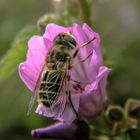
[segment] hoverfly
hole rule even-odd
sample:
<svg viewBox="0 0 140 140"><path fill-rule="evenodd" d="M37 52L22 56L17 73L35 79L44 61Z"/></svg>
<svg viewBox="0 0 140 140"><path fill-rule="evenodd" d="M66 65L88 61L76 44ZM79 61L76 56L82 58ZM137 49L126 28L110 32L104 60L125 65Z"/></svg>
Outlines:
<svg viewBox="0 0 140 140"><path fill-rule="evenodd" d="M90 54L84 59L74 64L72 64L72 60L76 57L78 52L80 48L84 47L95 39L95 37L81 46L77 48L77 44L75 39L73 35L69 32L63 32L61 33L60 33L54 38L52 47L50 49L46 58L46 60L42 70L39 77L35 90L35 94L37 97L37 101L40 105L40 103L44 106L49 109L47 113L47 117L52 117L61 116L64 112L67 100L69 100L70 103L72 108L76 115L78 115L73 105L71 100L70 89L70 80L72 80L69 74L69 70L73 68L73 67L81 62L86 60L92 53ZM78 84L78 81L74 81L77 82Z"/></svg>

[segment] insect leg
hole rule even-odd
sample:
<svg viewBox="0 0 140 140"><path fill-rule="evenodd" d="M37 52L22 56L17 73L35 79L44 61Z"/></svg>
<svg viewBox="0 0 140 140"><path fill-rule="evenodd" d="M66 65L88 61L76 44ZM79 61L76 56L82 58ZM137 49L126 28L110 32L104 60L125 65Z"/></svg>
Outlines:
<svg viewBox="0 0 140 140"><path fill-rule="evenodd" d="M80 60L77 62L71 65L70 68L72 68L78 64L83 62L87 60L93 53L92 51L87 57L82 60Z"/></svg>
<svg viewBox="0 0 140 140"><path fill-rule="evenodd" d="M80 49L85 47L85 46L89 44L97 38L95 37L92 38L92 39L88 41L83 44L78 48L76 49L73 55L73 57L74 59L77 55Z"/></svg>
<svg viewBox="0 0 140 140"><path fill-rule="evenodd" d="M78 114L74 107L74 106L72 102L70 90L68 89L68 91L65 92L67 92L69 101L74 112L77 118L78 118ZM68 79L68 88L69 88L69 83L70 81Z"/></svg>
<svg viewBox="0 0 140 140"><path fill-rule="evenodd" d="M76 115L77 119L78 118L78 114L74 107L73 103L72 103L70 89L69 90L70 86L70 77L68 73L68 67L70 66L68 66L70 63L69 61L67 64L67 71L66 70L67 75L66 79L68 83L66 84L68 84L68 88L66 92L67 95L68 93L68 98L70 103L73 110Z"/></svg>
<svg viewBox="0 0 140 140"><path fill-rule="evenodd" d="M71 78L70 77L70 81L72 81L78 84L82 83L81 82L73 79Z"/></svg>

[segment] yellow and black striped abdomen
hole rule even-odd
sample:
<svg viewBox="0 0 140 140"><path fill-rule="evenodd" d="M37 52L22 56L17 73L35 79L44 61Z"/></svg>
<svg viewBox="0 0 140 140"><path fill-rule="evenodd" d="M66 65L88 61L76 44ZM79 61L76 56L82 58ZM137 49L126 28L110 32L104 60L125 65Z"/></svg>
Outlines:
<svg viewBox="0 0 140 140"><path fill-rule="evenodd" d="M38 95L38 101L42 103L44 105L48 107L51 107L56 101L59 95L61 88L61 82L63 78L62 77L62 73L57 71L58 70L53 70L49 71L45 71L41 74L44 74L42 75L42 79L40 83Z"/></svg>

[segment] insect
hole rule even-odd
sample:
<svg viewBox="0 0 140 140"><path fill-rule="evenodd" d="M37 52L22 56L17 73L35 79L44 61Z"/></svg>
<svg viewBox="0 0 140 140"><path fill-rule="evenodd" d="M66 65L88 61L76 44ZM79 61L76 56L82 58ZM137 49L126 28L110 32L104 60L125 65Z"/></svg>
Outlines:
<svg viewBox="0 0 140 140"><path fill-rule="evenodd" d="M90 54L84 59L74 64L72 64L72 60L76 57L80 49L88 44L96 38L94 38L84 44L78 48L77 49L77 44L75 39L71 33L69 32L63 32L61 33L60 33L54 38L52 47L50 49L46 58L46 60L42 70L39 77L37 84L36 83L35 93L37 97L37 102L48 108L47 116L52 117L61 116L64 112L67 100L69 100L70 103L73 110L77 116L78 116L77 112L76 112L71 100L70 91L70 80L72 80L69 74L69 70L73 68L76 65L86 60L91 54ZM78 84L78 81L74 81L77 82Z"/></svg>

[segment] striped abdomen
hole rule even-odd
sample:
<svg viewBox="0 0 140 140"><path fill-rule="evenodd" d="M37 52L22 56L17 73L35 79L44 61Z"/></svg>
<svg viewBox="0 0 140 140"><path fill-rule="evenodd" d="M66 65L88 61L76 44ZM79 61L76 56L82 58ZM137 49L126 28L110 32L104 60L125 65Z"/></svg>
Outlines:
<svg viewBox="0 0 140 140"><path fill-rule="evenodd" d="M49 71L44 71L42 74L42 79L40 83L38 95L38 101L43 103L45 106L50 107L57 99L57 98L59 95L61 88L62 75L60 71L59 73L57 70L53 70Z"/></svg>

